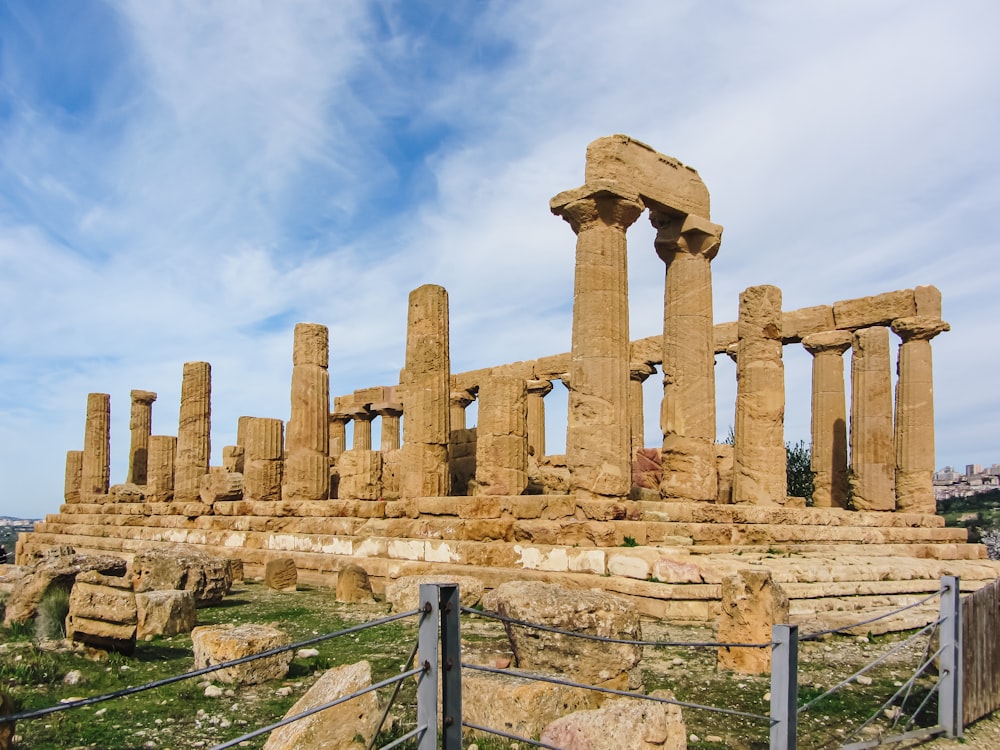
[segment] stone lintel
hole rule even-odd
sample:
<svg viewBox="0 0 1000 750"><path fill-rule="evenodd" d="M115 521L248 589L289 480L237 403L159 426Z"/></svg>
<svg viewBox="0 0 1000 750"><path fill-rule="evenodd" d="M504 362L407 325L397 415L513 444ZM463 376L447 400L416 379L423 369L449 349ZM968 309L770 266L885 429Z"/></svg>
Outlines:
<svg viewBox="0 0 1000 750"><path fill-rule="evenodd" d="M784 344L798 343L806 336L826 331L830 331L836 328L834 317L833 307L828 305L821 305L784 312L782 318L782 340Z"/></svg>
<svg viewBox="0 0 1000 750"><path fill-rule="evenodd" d="M833 306L836 328L849 330L889 324L893 319L912 316L916 313L913 289L908 289L889 292L878 295L835 302Z"/></svg>

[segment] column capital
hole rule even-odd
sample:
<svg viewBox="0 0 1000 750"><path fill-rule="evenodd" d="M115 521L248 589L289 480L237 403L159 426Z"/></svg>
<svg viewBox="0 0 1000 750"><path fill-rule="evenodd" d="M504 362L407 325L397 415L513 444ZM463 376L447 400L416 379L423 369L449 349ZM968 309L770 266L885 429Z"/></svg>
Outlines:
<svg viewBox="0 0 1000 750"><path fill-rule="evenodd" d="M552 391L553 385L551 381L546 379L528 379L526 382L526 390L528 394L543 397Z"/></svg>
<svg viewBox="0 0 1000 750"><path fill-rule="evenodd" d="M616 226L625 231L640 216L644 208L639 195L612 181L598 180L578 188L560 193L550 200L550 211L568 222L576 234L586 227L599 223L609 226Z"/></svg>
<svg viewBox="0 0 1000 750"><path fill-rule="evenodd" d="M723 227L708 220L691 214L679 215L657 210L650 210L650 222L657 231L654 246L659 257L668 263L672 260L672 255L679 252L685 252L691 255L702 256L711 262L716 256L720 247Z"/></svg>
<svg viewBox="0 0 1000 750"><path fill-rule="evenodd" d="M131 390L130 394L132 402L137 403L151 404L157 400L157 393L143 390Z"/></svg>
<svg viewBox="0 0 1000 750"><path fill-rule="evenodd" d="M344 410L344 414L349 418L355 421L372 421L376 415L363 405L355 405L357 406L347 407Z"/></svg>
<svg viewBox="0 0 1000 750"><path fill-rule="evenodd" d="M843 353L852 346L853 336L849 331L834 330L810 334L802 338L801 344L813 357L820 353L833 352L839 355Z"/></svg>
<svg viewBox="0 0 1000 750"><path fill-rule="evenodd" d="M454 390L450 392L450 404L453 406L459 406L464 409L477 399L475 396L470 390Z"/></svg>
<svg viewBox="0 0 1000 750"><path fill-rule="evenodd" d="M914 316L894 319L890 325L891 329L905 342L913 340L929 340L939 334L950 330L950 325L946 322L937 318L922 316Z"/></svg>
<svg viewBox="0 0 1000 750"><path fill-rule="evenodd" d="M632 362L629 366L630 380L642 383L655 372L655 367L647 362Z"/></svg>
<svg viewBox="0 0 1000 750"><path fill-rule="evenodd" d="M333 423L338 423L345 424L351 420L351 416L345 413L337 411L338 412L329 412L329 421Z"/></svg>
<svg viewBox="0 0 1000 750"><path fill-rule="evenodd" d="M384 417L389 416L393 416L397 417L402 415L403 411L403 403L394 403L386 402L384 403L374 403L370 405L371 411L380 416Z"/></svg>

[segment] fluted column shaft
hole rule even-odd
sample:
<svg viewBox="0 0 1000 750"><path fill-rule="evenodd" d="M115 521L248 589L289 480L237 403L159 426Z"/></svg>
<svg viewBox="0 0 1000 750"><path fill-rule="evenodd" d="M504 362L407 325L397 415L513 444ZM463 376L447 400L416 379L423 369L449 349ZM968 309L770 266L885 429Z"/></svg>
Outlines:
<svg viewBox="0 0 1000 750"><path fill-rule="evenodd" d="M210 456L211 394L211 365L207 362L188 362L183 365L183 374L175 466L174 498L180 502L200 500L200 482L203 475L208 473Z"/></svg>
<svg viewBox="0 0 1000 750"><path fill-rule="evenodd" d="M628 397L631 451L632 455L639 449L644 448L644 404L643 383L655 372L655 368L647 363L631 363Z"/></svg>
<svg viewBox="0 0 1000 750"><path fill-rule="evenodd" d="M368 451L372 450L372 422L375 415L364 409L357 409L351 413L353 428L353 434L352 449L356 451Z"/></svg>
<svg viewBox="0 0 1000 750"><path fill-rule="evenodd" d="M463 430L467 428L466 415L466 408L476 400L476 396L467 390L451 391L449 399L450 409L450 426L452 431Z"/></svg>
<svg viewBox="0 0 1000 750"><path fill-rule="evenodd" d="M851 371L852 383L850 438L851 470L850 478L852 503L856 510L891 511L895 509L894 475L893 416L889 335L887 328L878 326L858 330L854 333Z"/></svg>
<svg viewBox="0 0 1000 750"><path fill-rule="evenodd" d="M901 339L898 358L898 375L896 396L895 443L896 458L895 467L896 510L900 511L931 514L937 513L933 485L935 454L932 353L930 340L940 333L951 329L943 320L927 317L908 317L892 321L891 328Z"/></svg>
<svg viewBox="0 0 1000 750"><path fill-rule="evenodd" d="M326 500L330 493L329 445L329 423L330 401L328 364L329 358L328 328L316 323L300 323L295 326L294 334L290 416L285 436L286 448L282 495L285 500Z"/></svg>
<svg viewBox="0 0 1000 750"><path fill-rule="evenodd" d="M528 380L526 386L526 403L528 448L529 454L539 460L546 455L545 432L545 414L544 397L551 391L553 386L551 381L542 379L543 380Z"/></svg>
<svg viewBox="0 0 1000 750"><path fill-rule="evenodd" d="M148 444L151 432L151 408L157 397L157 393L141 390L131 390L130 430L131 436L127 482L142 485L146 485L148 456Z"/></svg>
<svg viewBox="0 0 1000 750"><path fill-rule="evenodd" d="M400 419L403 409L402 404L383 404L373 404L371 408L381 419L380 432L380 450L384 455L400 449Z"/></svg>
<svg viewBox="0 0 1000 750"><path fill-rule="evenodd" d="M599 183L563 193L551 200L552 211L566 220L577 234L570 381L566 449L571 491L589 495L619 497L627 494L631 486L631 439L628 413L629 337L626 230L638 217L644 208L638 197L612 183Z"/></svg>
<svg viewBox="0 0 1000 750"><path fill-rule="evenodd" d="M81 501L81 491L83 456L83 451L75 450L67 451L66 460L64 486L64 499L66 503L77 503Z"/></svg>
<svg viewBox="0 0 1000 750"><path fill-rule="evenodd" d="M812 356L811 469L813 473L813 507L846 507L848 492L848 466L846 400L843 353L851 346L852 336L848 331L830 331L808 335L801 340L804 347Z"/></svg>
<svg viewBox="0 0 1000 750"><path fill-rule="evenodd" d="M80 490L85 500L88 495L106 495L109 489L110 469L110 394L92 393L88 395Z"/></svg>
<svg viewBox="0 0 1000 750"><path fill-rule="evenodd" d="M171 499L174 493L175 467L175 461L177 450L177 440L175 436L152 435L149 439L147 469L146 496L150 502L162 502Z"/></svg>
<svg viewBox="0 0 1000 750"><path fill-rule="evenodd" d="M479 412L477 428L476 465L476 495L519 495L528 485L527 468L528 444L526 394L525 381L521 378L500 375L487 378L482 385L479 394Z"/></svg>
<svg viewBox="0 0 1000 750"><path fill-rule="evenodd" d="M658 255L666 263L662 367L664 388L661 416L663 472L660 490L663 497L687 500L714 502L717 497L715 376L714 369L715 360L711 260L717 255L721 240L722 227L696 216L676 217L652 211L651 220L657 231L655 246Z"/></svg>
<svg viewBox="0 0 1000 750"><path fill-rule="evenodd" d="M331 412L329 415L329 455L332 460L336 461L346 449L346 426L350 418L345 414L337 412Z"/></svg>
<svg viewBox="0 0 1000 750"><path fill-rule="evenodd" d="M280 501L283 476L284 428L282 420L270 418L252 418L247 422L245 434L246 442L244 461L244 499L251 501Z"/></svg>

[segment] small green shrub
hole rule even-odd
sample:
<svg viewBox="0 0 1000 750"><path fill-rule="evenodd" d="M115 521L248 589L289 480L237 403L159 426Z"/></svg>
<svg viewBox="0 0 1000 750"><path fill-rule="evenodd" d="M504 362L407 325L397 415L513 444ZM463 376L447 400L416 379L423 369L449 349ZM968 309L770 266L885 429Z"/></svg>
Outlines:
<svg viewBox="0 0 1000 750"><path fill-rule="evenodd" d="M37 641L63 639L66 635L65 621L69 611L69 590L59 586L54 586L47 591L39 603L35 623L35 636Z"/></svg>
<svg viewBox="0 0 1000 750"><path fill-rule="evenodd" d="M633 537L629 536L625 536L623 540L622 547L637 547L639 542Z"/></svg>

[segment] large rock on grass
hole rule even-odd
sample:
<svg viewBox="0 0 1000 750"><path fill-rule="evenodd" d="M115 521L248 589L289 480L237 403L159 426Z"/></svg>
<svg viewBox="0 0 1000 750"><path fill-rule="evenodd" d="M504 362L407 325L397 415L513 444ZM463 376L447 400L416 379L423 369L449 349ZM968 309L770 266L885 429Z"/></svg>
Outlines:
<svg viewBox="0 0 1000 750"><path fill-rule="evenodd" d="M336 585L336 598L338 602L351 603L370 602L374 601L374 595L368 573L361 566L352 563L345 566L338 574Z"/></svg>
<svg viewBox="0 0 1000 750"><path fill-rule="evenodd" d="M401 577L387 584L385 590L386 601L390 603L394 612L403 612L418 608L420 604L419 599L420 585L430 583L453 583L459 585L459 594L461 606L471 607L478 603L483 596L484 588L482 581L470 576L456 576L428 574Z"/></svg>
<svg viewBox="0 0 1000 750"><path fill-rule="evenodd" d="M87 571L77 576L69 598L69 613L66 620L66 636L76 642L107 651L114 651L131 655L135 650L137 626L137 615L135 597L129 578L103 575L95 571Z"/></svg>
<svg viewBox="0 0 1000 750"><path fill-rule="evenodd" d="M162 590L135 594L138 619L137 624L137 638L147 639L157 636L167 636L189 632L197 625L197 613L193 595L190 591L170 590Z"/></svg>
<svg viewBox="0 0 1000 750"><path fill-rule="evenodd" d="M290 643L290 639L283 631L264 625L248 624L237 626L229 624L196 627L191 632L196 670L213 665L268 651ZM212 672L212 679L231 684L256 684L282 678L286 675L293 656L290 650Z"/></svg>
<svg viewBox="0 0 1000 750"><path fill-rule="evenodd" d="M220 602L232 587L232 568L229 560L214 557L189 547L175 547L165 549L157 548L146 550L135 555L132 565L135 593L141 593L157 590L184 590L192 592L197 607L209 606Z"/></svg>
<svg viewBox="0 0 1000 750"><path fill-rule="evenodd" d="M685 750L687 743L684 721L679 706L634 698L608 700L600 709L577 712L556 720L547 726L539 738L542 743L567 750L606 750L613 748L633 750ZM673 698L669 691L654 691L651 695L656 697Z"/></svg>

